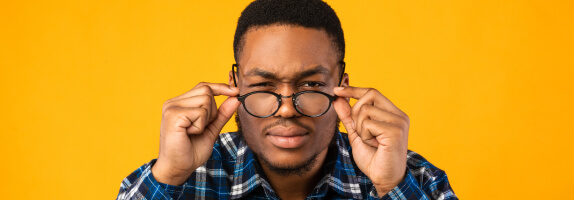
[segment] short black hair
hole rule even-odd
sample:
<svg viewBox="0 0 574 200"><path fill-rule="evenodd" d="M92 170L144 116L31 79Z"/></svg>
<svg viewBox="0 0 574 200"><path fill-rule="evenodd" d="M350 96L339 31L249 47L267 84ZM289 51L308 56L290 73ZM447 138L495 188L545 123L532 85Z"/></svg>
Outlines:
<svg viewBox="0 0 574 200"><path fill-rule="evenodd" d="M344 61L345 51L345 45L344 36L340 21L334 10L326 3L321 0L256 0L247 6L243 11L239 17L233 43L234 49L234 58L237 63L244 44L244 36L250 28L280 24L278 25L291 25L324 30L331 39L335 45L340 61Z"/></svg>

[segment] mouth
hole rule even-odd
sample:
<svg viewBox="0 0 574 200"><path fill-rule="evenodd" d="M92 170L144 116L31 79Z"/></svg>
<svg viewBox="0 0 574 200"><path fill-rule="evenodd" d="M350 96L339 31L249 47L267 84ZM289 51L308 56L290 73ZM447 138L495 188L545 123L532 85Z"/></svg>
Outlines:
<svg viewBox="0 0 574 200"><path fill-rule="evenodd" d="M273 145L279 148L286 149L291 149L298 148L304 145L309 139L309 133L303 128L295 126L289 127L277 126L272 128L267 132L266 137Z"/></svg>

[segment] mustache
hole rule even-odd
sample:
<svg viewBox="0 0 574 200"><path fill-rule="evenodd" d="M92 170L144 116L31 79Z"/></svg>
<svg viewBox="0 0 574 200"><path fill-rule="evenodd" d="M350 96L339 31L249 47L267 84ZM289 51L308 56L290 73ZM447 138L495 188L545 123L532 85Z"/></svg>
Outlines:
<svg viewBox="0 0 574 200"><path fill-rule="evenodd" d="M277 126L283 126L287 127L295 125L304 129L308 132L310 132L312 131L311 127L308 126L293 118L279 118L278 120L270 124L265 126L262 130L262 133L264 133L268 131L270 129Z"/></svg>

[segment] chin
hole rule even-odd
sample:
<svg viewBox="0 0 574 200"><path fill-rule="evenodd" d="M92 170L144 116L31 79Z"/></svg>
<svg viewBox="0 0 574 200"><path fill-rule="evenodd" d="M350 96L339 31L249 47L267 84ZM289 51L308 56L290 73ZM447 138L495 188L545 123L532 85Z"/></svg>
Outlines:
<svg viewBox="0 0 574 200"><path fill-rule="evenodd" d="M273 155L261 154L255 153L258 159L261 164L266 166L270 170L275 173L279 175L286 176L295 175L302 176L311 170L315 166L317 162L317 158L318 154L315 154L308 158L304 160L282 159L277 157Z"/></svg>

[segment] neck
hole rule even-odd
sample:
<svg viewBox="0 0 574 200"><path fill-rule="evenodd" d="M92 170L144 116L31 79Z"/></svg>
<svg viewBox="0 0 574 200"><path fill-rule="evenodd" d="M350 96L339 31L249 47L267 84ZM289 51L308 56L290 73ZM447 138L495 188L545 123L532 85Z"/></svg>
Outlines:
<svg viewBox="0 0 574 200"><path fill-rule="evenodd" d="M264 173L272 187L277 194L281 199L289 200L294 199L305 199L312 191L321 179L321 169L325 161L328 152L328 148L325 148L322 152L317 155L316 162L308 172L302 175L289 175L287 176L278 174L269 169L269 168L265 163L261 163L263 161L259 161L261 165Z"/></svg>

